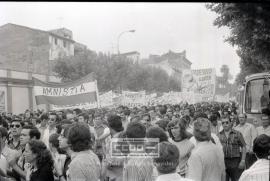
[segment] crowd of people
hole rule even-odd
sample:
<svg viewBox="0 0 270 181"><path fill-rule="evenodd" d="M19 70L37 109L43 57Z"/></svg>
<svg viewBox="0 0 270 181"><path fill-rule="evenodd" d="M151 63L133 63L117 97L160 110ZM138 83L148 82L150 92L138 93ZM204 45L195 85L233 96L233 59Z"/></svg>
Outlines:
<svg viewBox="0 0 270 181"><path fill-rule="evenodd" d="M0 181L7 181L143 181L249 181L269 181L270 119L270 112L267 108L262 110L261 119L261 125L257 127L247 121L247 116L239 112L235 103L202 102L194 104L183 103L176 105L166 105L146 106L131 108L120 106L116 108L110 108L87 110L80 109L52 111L47 112L38 110L34 111L26 110L24 114L15 115L11 113L1 113L0 120ZM112 156L112 148L111 143L114 138L123 138L140 139L155 138L159 141L153 145L158 149L158 156L152 157L142 157L130 156L133 150L126 150L125 156L119 157ZM133 141L129 141L124 144L133 145Z"/></svg>

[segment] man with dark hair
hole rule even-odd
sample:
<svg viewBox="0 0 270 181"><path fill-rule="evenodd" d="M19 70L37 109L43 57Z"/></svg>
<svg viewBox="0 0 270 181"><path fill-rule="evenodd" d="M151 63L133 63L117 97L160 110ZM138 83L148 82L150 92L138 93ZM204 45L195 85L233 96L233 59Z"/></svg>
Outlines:
<svg viewBox="0 0 270 181"><path fill-rule="evenodd" d="M161 115L165 115L167 111L166 107L164 106L160 106L159 111L160 116Z"/></svg>
<svg viewBox="0 0 270 181"><path fill-rule="evenodd" d="M152 158L148 158L132 156L132 152L131 150L128 158L129 158L124 164L123 177L123 181L139 181L143 180L146 181L151 181L152 179L153 171L153 167ZM130 144L130 147L135 146L139 142L133 142L132 140L140 138L142 139L145 138L146 134L146 129L144 125L142 123L138 122L131 122L127 127L125 134L128 139L132 139L127 143ZM143 144L143 143L144 142L140 143Z"/></svg>
<svg viewBox="0 0 270 181"><path fill-rule="evenodd" d="M158 138L159 140L159 142L168 141L168 137L165 131L161 128L157 126L153 126L149 128L146 133L146 137L149 138Z"/></svg>
<svg viewBox="0 0 270 181"><path fill-rule="evenodd" d="M83 112L82 111L82 110L78 108L77 108L73 110L74 117L76 117Z"/></svg>
<svg viewBox="0 0 270 181"><path fill-rule="evenodd" d="M270 141L270 137L265 134L261 134L263 135L259 135L254 141L253 147L253 151L255 154L258 160L248 169L244 171L239 180L240 181L249 181L253 180L260 181L269 181L269 169L270 171L269 165L270 161L269 160Z"/></svg>
<svg viewBox="0 0 270 181"><path fill-rule="evenodd" d="M19 150L19 154L15 157L13 159L10 163L13 169L13 174L16 178L17 180L21 178L24 179L26 178L26 171L24 170L25 162L24 152L26 144L31 140L38 140L40 137L40 131L38 134L38 130L37 128L32 126L26 125L27 126L23 126L20 136L20 144L21 150ZM31 131L31 136L30 134Z"/></svg>
<svg viewBox="0 0 270 181"><path fill-rule="evenodd" d="M42 137L42 141L44 142L47 147L48 149L49 147L49 139L50 135L57 132L56 126L58 122L59 121L57 116L56 113L52 112L49 115L48 124L46 128L43 133Z"/></svg>
<svg viewBox="0 0 270 181"><path fill-rule="evenodd" d="M194 129L193 133L196 140L197 144L190 157L188 161L188 175L187 177L196 181L225 181L225 171L224 156L221 149L216 145L210 141L211 139L211 135L210 122L207 118L203 117L198 117L194 123Z"/></svg>
<svg viewBox="0 0 270 181"><path fill-rule="evenodd" d="M211 133L213 133L217 135L218 135L222 128L222 126L220 122L219 123L217 114L213 113L214 114L211 114L209 119L211 123Z"/></svg>
<svg viewBox="0 0 270 181"><path fill-rule="evenodd" d="M74 115L72 111L71 110L67 110L66 113L66 119L71 121L74 122L75 122Z"/></svg>
<svg viewBox="0 0 270 181"><path fill-rule="evenodd" d="M270 113L269 109L263 109L262 112L261 119L262 125L256 128L258 133L258 135L265 134L269 136L270 136L270 118L269 120Z"/></svg>
<svg viewBox="0 0 270 181"><path fill-rule="evenodd" d="M12 139L8 141L8 146L12 149L19 150L21 149L20 144L20 136L22 129L23 123L22 125L22 120L21 120L17 118L16 118L12 120L10 127L10 132L12 136Z"/></svg>
<svg viewBox="0 0 270 181"><path fill-rule="evenodd" d="M110 140L106 145L106 154L104 163L106 163L105 165L106 173L106 177L110 180L118 181L122 181L123 171L123 164L124 160L121 158L117 158L111 157L110 151L111 139ZM107 119L109 129L110 129L111 138L113 139L115 138L119 138L121 133L123 133L124 128L123 127L122 122L122 118L119 116L115 114L111 115L109 115Z"/></svg>
<svg viewBox="0 0 270 181"><path fill-rule="evenodd" d="M144 114L143 114L141 119L141 123L145 125L146 129L148 129L151 125L152 127L151 123L151 119L150 114L146 113Z"/></svg>
<svg viewBox="0 0 270 181"><path fill-rule="evenodd" d="M173 144L169 142L166 141L164 142L159 143L159 150L160 154L159 157L155 158L154 159L154 164L158 171L159 175L156 180L157 181L192 181L192 180L184 178L182 178L177 172L176 174L176 170L179 164L179 151L177 147Z"/></svg>
<svg viewBox="0 0 270 181"><path fill-rule="evenodd" d="M95 155L91 149L92 146L91 137L90 131L87 125L83 123L74 123L74 124L69 130L68 138L68 142L71 146L71 150L75 152L74 153L71 158L72 160L69 166L67 177L67 181L83 180L92 181L96 181L100 179L101 173L100 162L96 154Z"/></svg>
<svg viewBox="0 0 270 181"><path fill-rule="evenodd" d="M220 120L222 121L223 129L220 133L219 136L223 149L225 159L226 173L227 180L231 179L233 181L237 181L239 178L244 169L245 165L246 148L246 144L243 137L241 133L233 129L233 124L230 118L231 117L224 117Z"/></svg>

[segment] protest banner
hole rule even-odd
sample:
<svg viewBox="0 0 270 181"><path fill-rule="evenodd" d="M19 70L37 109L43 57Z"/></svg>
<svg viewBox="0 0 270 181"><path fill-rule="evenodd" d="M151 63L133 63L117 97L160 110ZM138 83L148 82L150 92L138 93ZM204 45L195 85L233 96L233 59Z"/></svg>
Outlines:
<svg viewBox="0 0 270 181"><path fill-rule="evenodd" d="M230 93L228 93L224 95L217 95L216 94L215 101L223 103L221 102L228 102L230 97L229 98Z"/></svg>
<svg viewBox="0 0 270 181"><path fill-rule="evenodd" d="M182 91L185 92L191 92L203 94L214 95L215 93L215 82L216 80L215 69L209 68L210 69L205 69L189 70L185 70L183 71L182 82Z"/></svg>
<svg viewBox="0 0 270 181"><path fill-rule="evenodd" d="M122 93L122 105L129 107L139 107L145 105L146 105L146 100L145 91L136 92L124 91Z"/></svg>
<svg viewBox="0 0 270 181"><path fill-rule="evenodd" d="M5 100L5 91L0 91L0 112L5 112L6 111Z"/></svg>
<svg viewBox="0 0 270 181"><path fill-rule="evenodd" d="M87 109L96 108L99 106L98 89L96 80L94 80L92 74L90 74L80 79L72 82L66 83L47 83L40 80L34 78L34 85L33 90L36 102L37 105L44 104L49 104L53 110L60 109L71 109L78 108L82 109L83 108Z"/></svg>
<svg viewBox="0 0 270 181"><path fill-rule="evenodd" d="M114 92L110 91L108 92L107 92L99 96L100 106L101 107L109 107L113 106L114 102L113 104L113 93Z"/></svg>

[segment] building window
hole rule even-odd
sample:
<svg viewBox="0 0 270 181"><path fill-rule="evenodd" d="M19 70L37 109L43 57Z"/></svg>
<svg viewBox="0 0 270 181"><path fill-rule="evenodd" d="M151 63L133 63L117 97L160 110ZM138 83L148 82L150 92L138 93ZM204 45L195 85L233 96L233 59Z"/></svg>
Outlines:
<svg viewBox="0 0 270 181"><path fill-rule="evenodd" d="M66 49L66 41L63 41L63 45Z"/></svg>
<svg viewBox="0 0 270 181"><path fill-rule="evenodd" d="M57 42L57 38L55 38L55 45L57 45L58 41Z"/></svg>

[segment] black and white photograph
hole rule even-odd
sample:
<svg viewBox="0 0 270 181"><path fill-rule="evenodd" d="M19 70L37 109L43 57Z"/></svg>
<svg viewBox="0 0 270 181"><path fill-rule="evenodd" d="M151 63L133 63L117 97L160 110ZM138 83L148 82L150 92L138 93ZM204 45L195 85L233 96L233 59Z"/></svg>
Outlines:
<svg viewBox="0 0 270 181"><path fill-rule="evenodd" d="M0 2L0 181L269 181L270 167L270 4L259 2L206 2L17 2L7 2Z"/></svg>

